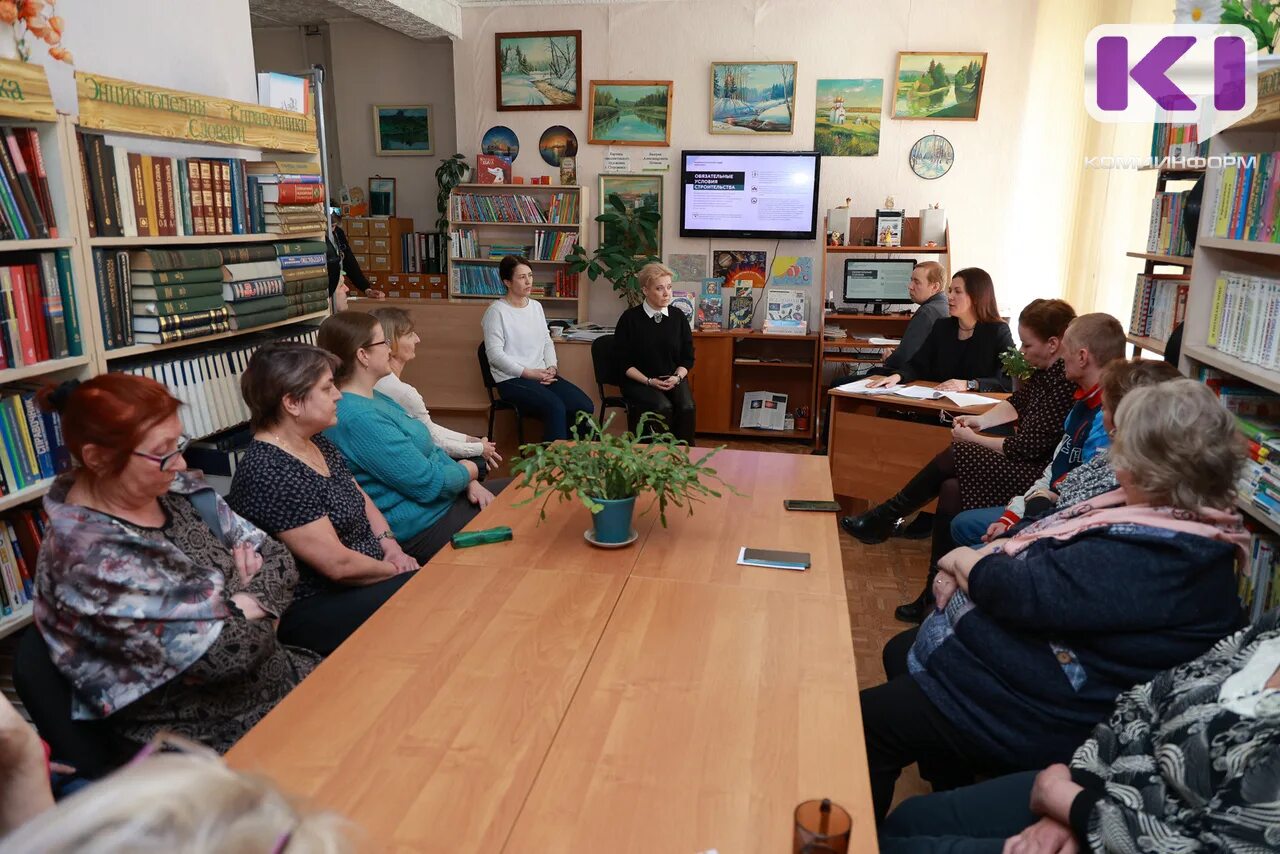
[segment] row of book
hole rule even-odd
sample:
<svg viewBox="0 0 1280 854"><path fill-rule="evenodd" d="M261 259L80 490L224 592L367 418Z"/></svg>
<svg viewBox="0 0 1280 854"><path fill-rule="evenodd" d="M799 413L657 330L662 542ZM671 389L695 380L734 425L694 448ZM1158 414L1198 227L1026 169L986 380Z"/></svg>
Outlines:
<svg viewBox="0 0 1280 854"><path fill-rule="evenodd" d="M84 351L78 309L75 297L70 250L61 249L53 252L29 253L10 257L14 262L0 268L0 370L29 366L43 361L83 355Z"/></svg>
<svg viewBox="0 0 1280 854"><path fill-rule="evenodd" d="M522 255L532 260L549 261L565 261L578 243L578 235L573 232L534 230L532 244L509 242L494 242L480 245L474 229L459 229L449 234L450 260L500 259L509 255Z"/></svg>
<svg viewBox="0 0 1280 854"><path fill-rule="evenodd" d="M534 230L534 242L528 257L533 260L562 261L566 260L577 244L578 236L576 232Z"/></svg>
<svg viewBox="0 0 1280 854"><path fill-rule="evenodd" d="M70 469L71 457L63 439L60 418L56 413L42 412L36 403L35 396L38 386L33 383L7 385L0 397L0 436L3 440L3 449L0 453L0 494L11 494Z"/></svg>
<svg viewBox="0 0 1280 854"><path fill-rule="evenodd" d="M1247 522L1251 535L1249 572L1238 574L1238 591L1241 602L1251 623L1257 621L1263 614L1280 605L1280 544L1272 537L1260 534Z"/></svg>
<svg viewBox="0 0 1280 854"><path fill-rule="evenodd" d="M48 518L43 509L36 505L8 513L0 519L0 619L11 617L31 604L34 598L34 578L38 554L48 526Z"/></svg>
<svg viewBox="0 0 1280 854"><path fill-rule="evenodd" d="M1173 124L1156 121L1153 125L1151 148L1151 157L1157 161L1164 158L1185 159L1206 155L1208 151L1208 140L1201 142L1198 137L1197 125Z"/></svg>
<svg viewBox="0 0 1280 854"><path fill-rule="evenodd" d="M115 237L216 235L273 233L286 234L321 231L325 228L324 206L325 192L318 161L250 161L238 158L184 158L131 152L106 143L102 135L81 133L79 148L83 178L88 191L84 202L91 236Z"/></svg>
<svg viewBox="0 0 1280 854"><path fill-rule="evenodd" d="M1224 165L1213 199L1203 209L1213 217L1213 237L1280 243L1280 230L1277 226L1280 212L1280 152L1258 154L1239 154L1234 156L1246 161L1242 164ZM1202 232L1207 233L1208 229L1202 227Z"/></svg>
<svg viewBox="0 0 1280 854"><path fill-rule="evenodd" d="M1187 257L1191 256L1193 248L1183 223L1183 218L1188 192L1158 192L1153 199L1151 211L1147 249L1148 253Z"/></svg>
<svg viewBox="0 0 1280 854"><path fill-rule="evenodd" d="M454 295L502 297L506 292L506 287L502 284L497 267L492 265L467 264L463 262L452 265L450 273L451 291ZM579 295L579 285L578 274L557 270L550 282L540 285L535 285L535 294L546 297L575 298Z"/></svg>
<svg viewBox="0 0 1280 854"><path fill-rule="evenodd" d="M0 129L3 139L0 143L0 240L15 240L57 238L59 234L38 131L30 127L5 127Z"/></svg>
<svg viewBox="0 0 1280 854"><path fill-rule="evenodd" d="M1216 281L1208 328L1207 345L1227 354L1268 369L1280 369L1280 280L1261 276L1222 271Z"/></svg>
<svg viewBox="0 0 1280 854"><path fill-rule="evenodd" d="M404 272L413 273L444 273L445 260L445 234L437 232L410 232L401 237Z"/></svg>
<svg viewBox="0 0 1280 854"><path fill-rule="evenodd" d="M1137 278L1129 327L1129 333L1136 336L1148 337L1163 341L1167 340L1173 329L1184 320L1189 290L1189 278L1184 275L1151 275L1139 274Z"/></svg>
<svg viewBox="0 0 1280 854"><path fill-rule="evenodd" d="M291 340L315 345L317 332L314 327L291 327L291 331L281 335L266 332L240 338L225 346L205 349L195 352L184 350L181 355L170 358L126 363L118 369L125 372L147 377L164 384L183 405L178 410L186 434L193 437L204 437L227 430L245 422L250 414L240 392L240 380L254 351L264 343L279 340Z"/></svg>
<svg viewBox="0 0 1280 854"><path fill-rule="evenodd" d="M326 309L328 297L328 277L324 241L301 241L286 243L175 250L148 249L131 251L93 250L95 274L104 338L109 350L140 343L158 344L197 338L226 331L247 329Z"/></svg>
<svg viewBox="0 0 1280 854"><path fill-rule="evenodd" d="M578 224L578 193L557 193L550 196L544 209L538 198L526 194L514 194L510 195L453 193L450 197L450 220L456 222Z"/></svg>

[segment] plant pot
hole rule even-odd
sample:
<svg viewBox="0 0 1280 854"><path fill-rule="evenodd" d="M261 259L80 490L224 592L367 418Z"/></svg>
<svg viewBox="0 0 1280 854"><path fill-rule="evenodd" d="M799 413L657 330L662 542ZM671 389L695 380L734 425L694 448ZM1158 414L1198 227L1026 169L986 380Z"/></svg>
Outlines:
<svg viewBox="0 0 1280 854"><path fill-rule="evenodd" d="M595 538L598 543L604 545L624 543L631 538L632 522L636 498L633 496L625 499L613 500L595 498L591 499L603 505L603 509L593 515Z"/></svg>

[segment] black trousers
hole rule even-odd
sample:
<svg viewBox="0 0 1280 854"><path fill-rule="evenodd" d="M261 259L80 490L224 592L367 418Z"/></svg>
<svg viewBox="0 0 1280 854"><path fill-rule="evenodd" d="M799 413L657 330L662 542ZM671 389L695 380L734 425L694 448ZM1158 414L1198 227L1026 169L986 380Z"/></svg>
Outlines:
<svg viewBox="0 0 1280 854"><path fill-rule="evenodd" d="M938 560L955 547L951 534L951 522L962 509L959 481L952 446L948 447L938 454L915 475L902 490L884 505L891 508L896 518L919 509L936 497L937 504L933 522L930 567L926 589L926 596L930 592Z"/></svg>
<svg viewBox="0 0 1280 854"><path fill-rule="evenodd" d="M464 527L481 512L480 508L470 502L465 493L457 497L449 509L436 523L401 544L402 549L421 564L425 563L450 541L452 536ZM510 478L487 480L484 485L486 489L497 495L511 482Z"/></svg>
<svg viewBox="0 0 1280 854"><path fill-rule="evenodd" d="M415 574L409 571L366 586L350 586L316 594L296 601L282 615L277 633L280 642L309 649L323 656L329 655L405 584Z"/></svg>
<svg viewBox="0 0 1280 854"><path fill-rule="evenodd" d="M881 826L879 842L881 854L1001 854L1006 839L1019 834L1040 819L1030 809L1030 795L1037 772L1029 771L1000 777L956 790L911 798L900 805Z"/></svg>
<svg viewBox="0 0 1280 854"><path fill-rule="evenodd" d="M891 805L896 782L904 768L920 762L922 774L940 791L971 784L977 774L1005 773L1008 769L993 766L980 749L931 702L911 675L905 673L890 678L885 684L861 691L860 697L876 823L882 822Z"/></svg>
<svg viewBox="0 0 1280 854"><path fill-rule="evenodd" d="M686 442L692 447L695 443L696 409L687 379L679 383L668 392L628 379L623 379L621 387L623 396L642 412L655 412L664 419L669 429L677 438Z"/></svg>

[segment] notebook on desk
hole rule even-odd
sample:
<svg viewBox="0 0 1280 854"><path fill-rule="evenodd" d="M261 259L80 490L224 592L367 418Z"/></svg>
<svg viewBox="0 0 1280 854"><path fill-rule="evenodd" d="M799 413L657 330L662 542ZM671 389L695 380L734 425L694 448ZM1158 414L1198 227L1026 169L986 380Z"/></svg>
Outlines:
<svg viewBox="0 0 1280 854"><path fill-rule="evenodd" d="M810 555L806 553L742 547L737 561L739 565L806 571L810 566Z"/></svg>

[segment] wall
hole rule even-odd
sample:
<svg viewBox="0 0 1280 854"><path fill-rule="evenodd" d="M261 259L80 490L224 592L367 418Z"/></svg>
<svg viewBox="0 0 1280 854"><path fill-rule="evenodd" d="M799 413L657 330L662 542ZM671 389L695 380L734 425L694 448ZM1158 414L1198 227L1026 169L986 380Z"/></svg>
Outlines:
<svg viewBox="0 0 1280 854"><path fill-rule="evenodd" d="M824 159L819 214L852 196L855 215L870 215L889 195L911 215L929 203L941 202L950 217L954 269L975 265L989 269L996 281L1002 310L1014 314L1033 297L1061 295L1066 277L1064 250L1056 251L1052 268L1036 264L1046 244L1069 242L1079 159L1057 148L1080 145L1082 129L1068 126L1065 137L1057 132L1064 113L1084 115L1079 103L1056 97L1055 81L1065 77L1079 89L1073 68L1082 65L1083 47L1063 46L1054 69L1036 63L1034 47L1042 16L1077 4L968 0L929 0L892 4L858 0L677 0L602 6L566 5L463 9L463 38L454 53L459 150L474 157L485 129L497 123L512 127L522 144L514 169L520 175L558 175L541 161L535 146L544 128L560 123L579 136L578 180L591 188L593 214L598 211L597 180L607 146L587 145L586 111L497 112L494 107L494 31L582 29L584 97L590 79L673 79L675 86L671 159L677 169L680 149L709 148L812 149L816 78L883 77L888 104L899 50L968 50L989 52L978 122L883 120L878 157ZM711 135L708 130L711 60L781 59L798 61L797 120L794 135L762 137ZM678 174L672 171L665 180L664 254L741 247L774 251L774 242L685 240L678 236ZM915 139L934 131L943 135L955 146L956 164L945 177L928 182L913 175L906 156ZM613 321L621 307L605 282L593 288L590 315L596 321ZM820 265L822 247L816 242L783 242L781 253L813 255ZM628 146L634 165L646 149Z"/></svg>
<svg viewBox="0 0 1280 854"><path fill-rule="evenodd" d="M453 155L456 135L454 110L453 47L449 42L426 42L410 38L368 21L332 21L328 27L332 62L331 75L335 104L332 121L341 154L341 174L344 185L367 187L370 176L396 177L397 215L412 217L417 230L431 230L438 215L435 200L437 187L433 173L442 158ZM377 156L374 148L372 106L376 104L433 105L434 153L429 156Z"/></svg>

